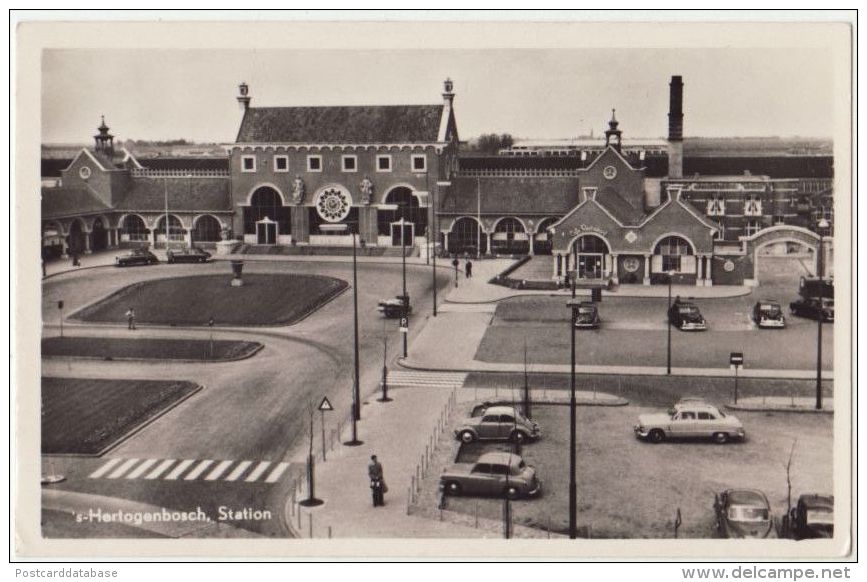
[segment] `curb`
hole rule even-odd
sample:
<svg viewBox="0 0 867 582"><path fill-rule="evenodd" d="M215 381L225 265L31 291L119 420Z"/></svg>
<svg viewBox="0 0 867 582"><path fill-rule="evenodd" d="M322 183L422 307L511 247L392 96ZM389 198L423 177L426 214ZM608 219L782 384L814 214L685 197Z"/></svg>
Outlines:
<svg viewBox="0 0 867 582"><path fill-rule="evenodd" d="M738 404L728 403L724 405L726 409L753 412L774 412L804 414L834 414L833 408L827 408L817 409L805 406L791 406L751 404L744 405Z"/></svg>
<svg viewBox="0 0 867 582"><path fill-rule="evenodd" d="M261 342L256 342L258 345L245 354L239 357L215 359L162 358L128 357L111 357L89 356L61 355L46 355L42 352L41 357L49 359L68 360L116 361L125 362L150 362L157 361L162 362L179 363L215 364L242 361L251 358L260 352L265 346ZM83 339L89 339L89 336L71 336ZM141 338L144 339L177 339L175 338Z"/></svg>

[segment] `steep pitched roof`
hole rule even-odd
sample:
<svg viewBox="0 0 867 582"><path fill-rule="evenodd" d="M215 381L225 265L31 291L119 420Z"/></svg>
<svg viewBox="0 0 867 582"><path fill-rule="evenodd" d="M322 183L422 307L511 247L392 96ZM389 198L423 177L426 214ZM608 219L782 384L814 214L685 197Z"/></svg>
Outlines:
<svg viewBox="0 0 867 582"><path fill-rule="evenodd" d="M634 207L613 188L604 188L596 194L595 201L614 216L616 220L625 225L631 225L638 224L646 215L643 209Z"/></svg>
<svg viewBox="0 0 867 582"><path fill-rule="evenodd" d="M436 105L402 106L353 106L248 108L245 113L235 142L242 143L437 143L443 108L442 104Z"/></svg>
<svg viewBox="0 0 867 582"><path fill-rule="evenodd" d="M95 195L86 188L66 187L42 188L41 207L42 219L58 218L76 215L80 215L109 210L111 209Z"/></svg>
<svg viewBox="0 0 867 582"><path fill-rule="evenodd" d="M475 214L478 209L480 196L481 212L505 215L514 213L537 214L564 214L573 208L578 202L578 179L574 177L517 177L489 178L457 177L452 180L452 190L437 204L439 211L447 213Z"/></svg>
<svg viewBox="0 0 867 582"><path fill-rule="evenodd" d="M161 178L135 177L130 180L130 186L116 205L116 210L155 211L163 211L166 205L166 190L168 194L169 211L199 211L204 210L227 211L231 210L231 198L228 178Z"/></svg>

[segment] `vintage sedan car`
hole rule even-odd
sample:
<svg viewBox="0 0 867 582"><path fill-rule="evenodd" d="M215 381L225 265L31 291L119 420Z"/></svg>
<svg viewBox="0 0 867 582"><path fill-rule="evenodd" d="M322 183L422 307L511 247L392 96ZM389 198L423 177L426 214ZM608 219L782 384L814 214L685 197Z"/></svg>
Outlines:
<svg viewBox="0 0 867 582"><path fill-rule="evenodd" d="M707 400L701 397L688 395L682 397L669 408L668 413L673 415L678 410L684 406L705 405L712 405Z"/></svg>
<svg viewBox="0 0 867 582"><path fill-rule="evenodd" d="M538 424L522 415L516 408L509 406L491 406L485 410L483 415L468 418L462 421L454 431L456 437L466 444L479 440L509 440L513 442L523 442L537 439L541 437L541 430Z"/></svg>
<svg viewBox="0 0 867 582"><path fill-rule="evenodd" d="M577 309L576 318L574 324L576 329L598 329L601 322L598 312L597 306L592 302L581 302Z"/></svg>
<svg viewBox="0 0 867 582"><path fill-rule="evenodd" d="M690 302L676 301L669 310L668 314L670 323L683 331L702 331L707 329L707 325L706 321L695 304Z"/></svg>
<svg viewBox="0 0 867 582"><path fill-rule="evenodd" d="M834 497L829 495L811 494L802 494L798 500L797 506L791 509L790 516L790 533L795 540L819 538L832 538L834 531Z"/></svg>
<svg viewBox="0 0 867 582"><path fill-rule="evenodd" d="M754 306L752 313L752 319L759 328L784 328L786 324L782 308L779 302L774 300L760 300Z"/></svg>
<svg viewBox="0 0 867 582"><path fill-rule="evenodd" d="M189 247L181 249L167 249L167 263L192 262L197 262L202 263L206 262L210 259L211 254L197 247Z"/></svg>
<svg viewBox="0 0 867 582"><path fill-rule="evenodd" d="M638 422L634 427L635 436L654 443L659 443L667 439L690 439L711 438L716 442L722 444L734 439L741 440L745 439L745 431L741 421L734 416L725 414L712 404L692 402L683 404L665 413L648 414L640 415Z"/></svg>
<svg viewBox="0 0 867 582"><path fill-rule="evenodd" d="M790 310L792 314L813 319L821 319L826 322L834 322L834 300L829 298L814 298L801 298L794 302L790 303Z"/></svg>
<svg viewBox="0 0 867 582"><path fill-rule="evenodd" d="M719 494L715 495L714 506L717 527L721 536L728 538L760 538L775 537L768 499L761 491L750 489L729 489Z"/></svg>
<svg viewBox="0 0 867 582"><path fill-rule="evenodd" d="M537 496L541 491L542 485L536 474L536 468L527 465L519 455L506 452L490 452L481 455L475 463L457 463L444 470L440 478L440 489L443 493L451 495L481 495L506 496L511 499Z"/></svg>
<svg viewBox="0 0 867 582"><path fill-rule="evenodd" d="M119 267L124 267L134 265L147 265L159 263L159 259L147 249L133 249L122 255L115 257L115 265Z"/></svg>
<svg viewBox="0 0 867 582"><path fill-rule="evenodd" d="M412 308L409 301L409 296L399 295L392 299L379 300L377 309L385 318L396 318L404 316L404 305L406 315L412 314Z"/></svg>

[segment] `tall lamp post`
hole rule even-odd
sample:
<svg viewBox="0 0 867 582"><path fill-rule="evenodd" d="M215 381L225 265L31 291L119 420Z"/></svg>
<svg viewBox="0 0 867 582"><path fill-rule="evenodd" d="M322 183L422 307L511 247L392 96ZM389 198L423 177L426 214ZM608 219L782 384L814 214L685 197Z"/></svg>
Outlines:
<svg viewBox="0 0 867 582"><path fill-rule="evenodd" d="M436 249L438 237L439 234L436 228L436 190L437 186L432 193L432 221L433 223L432 228L428 227L428 232L433 232L432 268L433 288L433 316L437 317L437 288L436 265ZM429 251L429 257L431 254Z"/></svg>
<svg viewBox="0 0 867 582"><path fill-rule="evenodd" d="M408 314L407 312L409 301L407 294L406 281L406 256L405 223L404 217L401 217L400 223L401 231L402 265L402 321L408 321ZM408 332L403 332L403 357L408 358Z"/></svg>
<svg viewBox="0 0 867 582"><path fill-rule="evenodd" d="M671 270L667 272L668 278L668 310L666 314L667 318L667 375L671 375L671 339L672 335L671 308L672 282L675 272Z"/></svg>
<svg viewBox="0 0 867 582"><path fill-rule="evenodd" d="M824 216L818 222L818 230L819 238L816 262L816 269L818 277L818 286L820 295L817 331L817 352L816 375L816 409L821 410L823 406L822 397L822 328L824 316L824 309L822 301L825 294L823 284L823 280L825 265L825 259L823 251L823 233L830 225Z"/></svg>
<svg viewBox="0 0 867 582"><path fill-rule="evenodd" d="M351 439L343 444L347 446L357 446L364 443L358 439L357 430L357 422L360 418L360 381L359 358L359 335L357 266L356 233L352 231L353 265L353 301L354 345L354 374L353 381L351 423ZM323 224L318 228L326 232L344 232L349 228L347 224Z"/></svg>
<svg viewBox="0 0 867 582"><path fill-rule="evenodd" d="M580 303L574 296L575 282L572 276L572 283L573 297L567 301L567 306L571 308L570 327L571 342L570 357L570 439L569 514L569 539L577 539L577 494L576 471L576 449L577 445L576 424L576 410L577 406L576 397L576 335L575 324Z"/></svg>

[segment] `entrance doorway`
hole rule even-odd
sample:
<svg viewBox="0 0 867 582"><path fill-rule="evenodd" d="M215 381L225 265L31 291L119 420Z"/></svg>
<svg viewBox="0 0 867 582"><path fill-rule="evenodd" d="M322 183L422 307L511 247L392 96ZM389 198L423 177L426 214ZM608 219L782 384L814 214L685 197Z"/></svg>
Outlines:
<svg viewBox="0 0 867 582"><path fill-rule="evenodd" d="M256 223L257 244L264 245L271 245L276 244L277 236L277 223L271 220L267 216L264 219Z"/></svg>
<svg viewBox="0 0 867 582"><path fill-rule="evenodd" d="M579 279L599 279L603 278L603 256L600 254L578 254L578 264L577 266Z"/></svg>
<svg viewBox="0 0 867 582"><path fill-rule="evenodd" d="M605 277L605 272L604 268L605 264L604 257L609 251L608 247L604 240L597 236L593 235L583 235L578 238L573 245L572 251L575 256L575 263L577 270L577 279L601 279Z"/></svg>
<svg viewBox="0 0 867 582"><path fill-rule="evenodd" d="M403 229L401 229L401 222L395 222L391 224L391 230L392 246L399 247L402 245L401 238L401 230L403 230L403 244L407 247L412 247L414 239L414 231L415 225L410 222L403 222Z"/></svg>

